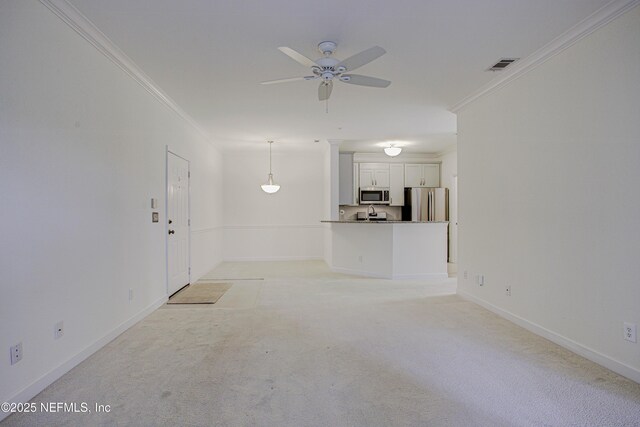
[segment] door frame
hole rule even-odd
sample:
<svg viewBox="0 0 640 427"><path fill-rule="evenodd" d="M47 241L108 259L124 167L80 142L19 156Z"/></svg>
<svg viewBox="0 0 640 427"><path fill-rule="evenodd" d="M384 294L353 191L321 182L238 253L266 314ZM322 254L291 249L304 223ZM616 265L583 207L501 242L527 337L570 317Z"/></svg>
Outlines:
<svg viewBox="0 0 640 427"><path fill-rule="evenodd" d="M169 236L168 232L169 228L168 219L169 189L168 185L169 183L169 155L173 155L187 162L188 166L187 189L187 195L188 199L187 208L188 232L188 284L192 283L191 282L191 203L190 169L190 161L182 156L169 149L169 145L166 146L165 161L165 210L164 215L165 254L165 291L168 298L170 296L169 291Z"/></svg>
<svg viewBox="0 0 640 427"><path fill-rule="evenodd" d="M450 245L449 262L452 263L457 264L458 260L458 221L458 212L459 208L458 199L458 174L456 173L452 175L452 189L449 200L450 208L450 226L453 222L453 226L455 227L455 233L450 233ZM451 234L455 234L455 239L451 238ZM451 209L452 201L453 199L453 209ZM452 216L456 216L453 219ZM451 215L452 213L455 215Z"/></svg>

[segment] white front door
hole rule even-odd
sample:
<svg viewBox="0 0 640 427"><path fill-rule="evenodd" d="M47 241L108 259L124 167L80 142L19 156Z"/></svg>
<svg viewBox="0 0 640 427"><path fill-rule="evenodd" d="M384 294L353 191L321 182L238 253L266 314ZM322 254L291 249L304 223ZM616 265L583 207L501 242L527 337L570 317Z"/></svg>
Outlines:
<svg viewBox="0 0 640 427"><path fill-rule="evenodd" d="M189 161L167 151L167 252L168 294L171 295L186 285L190 283L190 247L189 242L190 236L189 201Z"/></svg>

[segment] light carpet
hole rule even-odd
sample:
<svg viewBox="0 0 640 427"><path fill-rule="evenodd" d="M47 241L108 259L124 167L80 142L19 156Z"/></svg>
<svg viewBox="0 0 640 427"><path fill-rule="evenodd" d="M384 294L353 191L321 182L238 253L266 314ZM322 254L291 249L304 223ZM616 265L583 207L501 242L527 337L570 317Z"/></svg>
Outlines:
<svg viewBox="0 0 640 427"><path fill-rule="evenodd" d="M261 265L222 265L218 277L239 277L243 271L266 279L259 286L257 302L242 309L220 308L216 305L159 309L42 392L33 402L86 402L112 405L110 414L15 414L4 421L7 426L62 425L229 426L640 426L640 385L570 352L499 317L477 305L450 294L455 291L455 279L436 282L372 280L333 274L315 263L272 263ZM283 277L277 278L278 268L284 271Z"/></svg>

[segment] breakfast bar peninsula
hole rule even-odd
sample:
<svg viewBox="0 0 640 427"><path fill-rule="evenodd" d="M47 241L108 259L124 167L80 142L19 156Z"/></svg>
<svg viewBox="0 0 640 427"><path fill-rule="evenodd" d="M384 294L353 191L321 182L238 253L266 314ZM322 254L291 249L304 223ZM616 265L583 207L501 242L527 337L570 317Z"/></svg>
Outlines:
<svg viewBox="0 0 640 427"><path fill-rule="evenodd" d="M428 221L423 222L411 221L337 221L321 221L330 225L331 245L330 268L336 272L388 279L447 279L447 221Z"/></svg>

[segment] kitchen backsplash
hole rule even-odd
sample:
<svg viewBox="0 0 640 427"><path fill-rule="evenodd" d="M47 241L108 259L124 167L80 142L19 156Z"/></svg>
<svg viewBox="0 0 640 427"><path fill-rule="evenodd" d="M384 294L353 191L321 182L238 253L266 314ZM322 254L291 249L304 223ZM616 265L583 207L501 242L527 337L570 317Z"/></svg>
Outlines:
<svg viewBox="0 0 640 427"><path fill-rule="evenodd" d="M367 212L368 205L355 206L341 205L339 206L340 212L339 220L357 220L357 212ZM401 220L402 218L401 207L396 206L374 205L375 212L387 212L387 220Z"/></svg>

